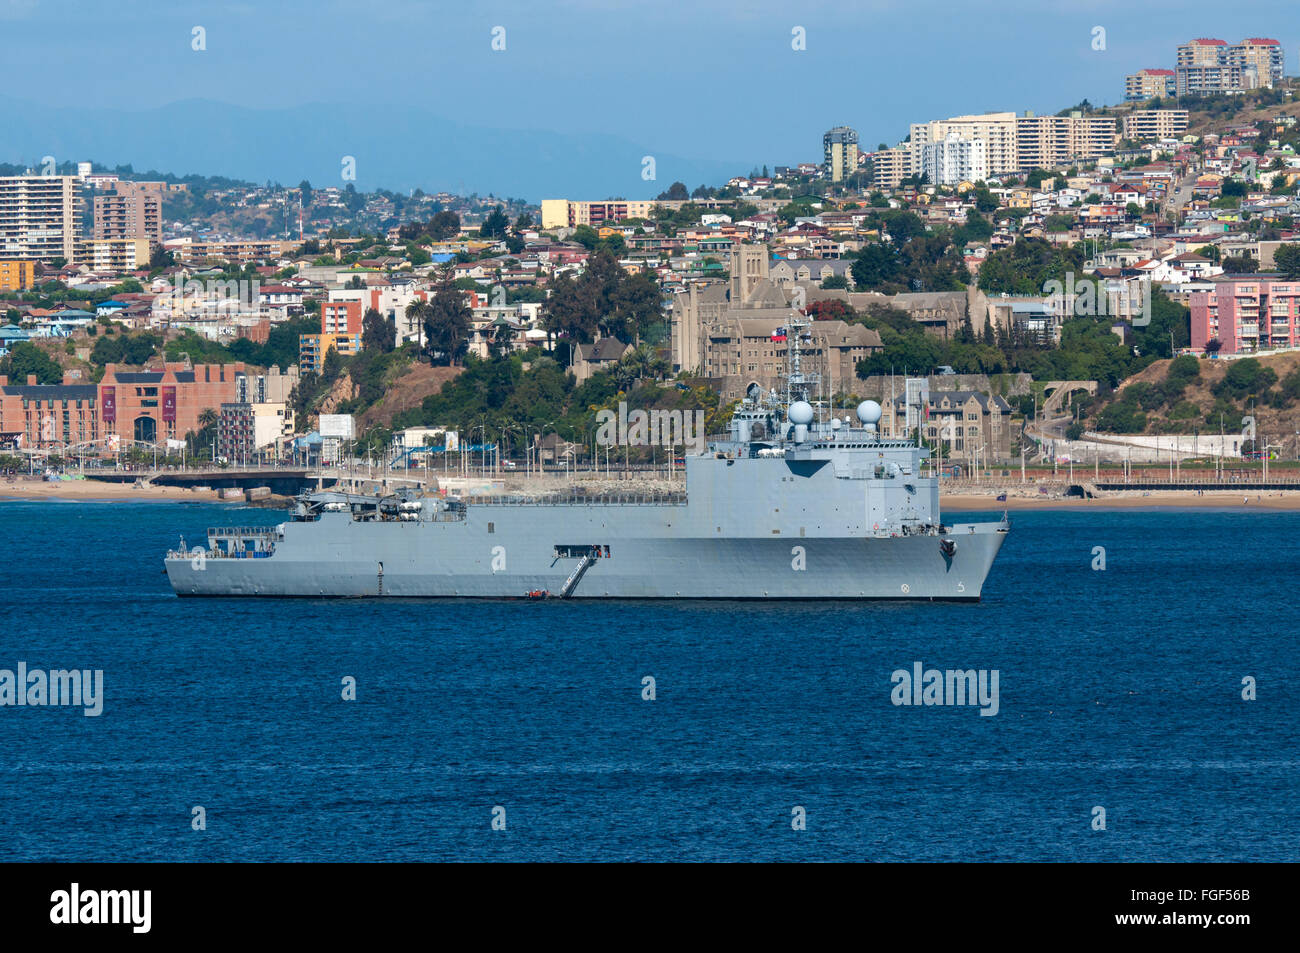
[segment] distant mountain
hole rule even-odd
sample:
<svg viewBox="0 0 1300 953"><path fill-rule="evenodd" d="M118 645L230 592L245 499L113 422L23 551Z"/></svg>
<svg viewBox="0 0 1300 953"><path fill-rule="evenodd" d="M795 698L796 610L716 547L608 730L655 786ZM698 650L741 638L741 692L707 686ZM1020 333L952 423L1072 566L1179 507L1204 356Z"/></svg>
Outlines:
<svg viewBox="0 0 1300 953"><path fill-rule="evenodd" d="M381 103L362 106L313 104L283 109L254 109L206 100L181 101L148 110L55 108L0 97L0 161L36 163L48 154L60 161L93 160L107 165L130 164L136 169L233 176L260 183L272 180L288 186L307 178L315 188L348 184L341 176L345 156L355 157L356 189L447 191L522 198L535 202L543 198L652 198L677 180L693 189L700 184L719 185L733 175L745 173L745 163L690 159L656 152L654 147L603 134L569 135L536 130L483 128L446 120L423 108ZM642 158L654 156L656 179L642 179Z"/></svg>

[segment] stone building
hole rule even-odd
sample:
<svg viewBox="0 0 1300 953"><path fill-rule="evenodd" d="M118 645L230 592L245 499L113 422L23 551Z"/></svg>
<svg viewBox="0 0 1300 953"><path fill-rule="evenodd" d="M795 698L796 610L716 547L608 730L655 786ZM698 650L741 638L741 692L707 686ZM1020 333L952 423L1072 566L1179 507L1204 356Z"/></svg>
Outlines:
<svg viewBox="0 0 1300 953"><path fill-rule="evenodd" d="M797 312L793 304L802 286L781 287L772 277L767 249L761 245L736 245L731 254L729 282L690 287L675 297L671 321L673 370L698 373L721 382L723 400L739 399L752 382L768 389L782 386L788 342L784 331ZM807 369L821 374L826 387L840 393L853 393L856 382L856 364L883 346L877 331L839 321L815 321L808 331L810 337L803 347Z"/></svg>
<svg viewBox="0 0 1300 953"><path fill-rule="evenodd" d="M923 412L923 433L931 446L941 442L944 460L971 465L977 460L982 464L1011 459L1012 432L1010 404L1001 396L966 390L930 391ZM891 436L905 437L906 399L901 395L882 404L881 431Z"/></svg>

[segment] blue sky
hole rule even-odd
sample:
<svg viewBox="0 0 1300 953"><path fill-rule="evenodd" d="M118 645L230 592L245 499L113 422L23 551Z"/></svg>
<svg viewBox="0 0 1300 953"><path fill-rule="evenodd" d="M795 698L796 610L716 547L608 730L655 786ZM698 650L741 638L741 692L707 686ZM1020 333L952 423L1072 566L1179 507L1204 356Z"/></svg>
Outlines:
<svg viewBox="0 0 1300 953"><path fill-rule="evenodd" d="M796 3L759 0L700 0L679 4L578 1L419 3L412 0L223 3L0 0L0 28L6 60L4 96L54 105L148 109L195 97L263 109L322 103L355 110L372 103L417 102L431 114L476 126L618 136L654 150L697 159L774 165L818 158L821 132L838 123L855 127L868 147L902 138L910 121L996 109L1054 111L1087 98L1096 104L1121 99L1124 74L1145 66L1172 66L1176 44L1195 36L1273 36L1285 45L1288 75L1300 71L1300 2L1265 0L1248 4L1121 2L1068 3L1012 0L991 4L882 0L812 0ZM206 51L190 49L194 26L206 29ZM491 49L494 26L505 27L505 51ZM1093 27L1106 29L1106 50L1092 49ZM790 48L795 26L805 30L807 50ZM402 129L376 130L399 146ZM0 127L0 159L23 158L8 154Z"/></svg>

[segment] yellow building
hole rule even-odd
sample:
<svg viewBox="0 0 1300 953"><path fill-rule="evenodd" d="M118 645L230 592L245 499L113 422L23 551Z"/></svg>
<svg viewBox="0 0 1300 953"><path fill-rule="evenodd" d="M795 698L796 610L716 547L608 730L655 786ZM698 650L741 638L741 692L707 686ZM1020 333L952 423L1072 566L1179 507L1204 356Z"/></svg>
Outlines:
<svg viewBox="0 0 1300 953"><path fill-rule="evenodd" d="M35 262L28 260L0 260L0 291L18 291L27 290L35 285Z"/></svg>
<svg viewBox="0 0 1300 953"><path fill-rule="evenodd" d="M575 201L560 199L544 199L541 204L542 228L576 227L582 225L597 227L606 222L624 220L630 218L649 218L656 203L650 200Z"/></svg>
<svg viewBox="0 0 1300 953"><path fill-rule="evenodd" d="M83 261L92 271L117 273L148 268L150 260L151 244L149 238L105 238L85 241Z"/></svg>
<svg viewBox="0 0 1300 953"><path fill-rule="evenodd" d="M344 333L320 333L317 334L300 335L300 353L299 368L301 373L319 373L323 365L330 348L336 350L340 357L352 356L361 350L361 335Z"/></svg>

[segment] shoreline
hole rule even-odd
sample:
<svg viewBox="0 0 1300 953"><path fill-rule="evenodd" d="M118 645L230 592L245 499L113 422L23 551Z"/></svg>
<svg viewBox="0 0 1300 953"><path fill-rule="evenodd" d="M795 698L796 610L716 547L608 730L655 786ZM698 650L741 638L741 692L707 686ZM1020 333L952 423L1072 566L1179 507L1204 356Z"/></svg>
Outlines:
<svg viewBox="0 0 1300 953"><path fill-rule="evenodd" d="M1264 509L1286 511L1300 510L1300 491L1253 491L1244 485L1240 491L1215 491L1199 495L1191 491L1115 491L1097 499L1035 495L1019 488L1002 491L992 488L984 492L962 492L940 495L941 509L947 512L1062 509L1085 510L1159 509L1170 508L1195 509ZM288 498L276 497L255 503L219 500L219 491L82 480L49 482L30 480L18 480L12 483L0 482L0 501L112 502L125 500L145 502L221 503L275 508L286 504ZM1007 492L1007 501L997 501L997 492Z"/></svg>

